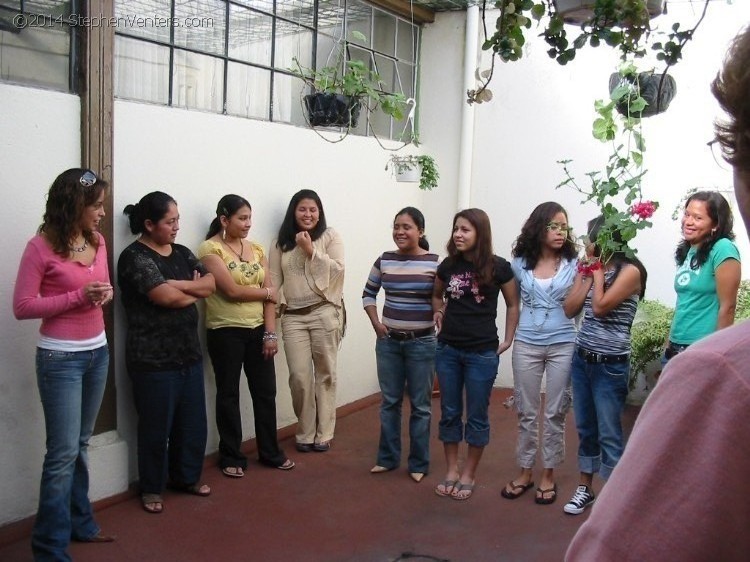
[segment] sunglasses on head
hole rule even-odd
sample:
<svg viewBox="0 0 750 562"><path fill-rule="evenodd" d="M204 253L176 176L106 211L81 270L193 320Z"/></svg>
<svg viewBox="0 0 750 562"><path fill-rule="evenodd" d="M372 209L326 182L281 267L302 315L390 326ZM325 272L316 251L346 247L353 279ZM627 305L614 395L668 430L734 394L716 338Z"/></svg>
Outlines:
<svg viewBox="0 0 750 562"><path fill-rule="evenodd" d="M95 174L91 170L87 170L82 175L79 180L80 184L85 187L89 187L93 186L97 182L97 178Z"/></svg>

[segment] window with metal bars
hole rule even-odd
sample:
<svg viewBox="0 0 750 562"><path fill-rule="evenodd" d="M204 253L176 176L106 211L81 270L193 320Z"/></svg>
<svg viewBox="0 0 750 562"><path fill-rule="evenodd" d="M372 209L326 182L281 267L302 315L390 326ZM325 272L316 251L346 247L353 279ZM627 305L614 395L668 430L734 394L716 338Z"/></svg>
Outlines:
<svg viewBox="0 0 750 562"><path fill-rule="evenodd" d="M77 92L77 51L80 28L77 16L78 10L76 0L0 0L0 80L16 83L71 92Z"/></svg>
<svg viewBox="0 0 750 562"><path fill-rule="evenodd" d="M332 64L342 41L347 41L349 57L363 61L381 75L383 90L403 93L408 98L415 98L419 37L419 25L358 0L118 0L115 5L115 16L124 23L116 28L115 59L115 95L121 98L298 125L306 125L302 101L305 85L290 72L295 57L305 67L318 68ZM407 118L399 122L376 111L367 119L362 119L353 133L395 139L412 134ZM351 30L360 31L367 39L352 39Z"/></svg>

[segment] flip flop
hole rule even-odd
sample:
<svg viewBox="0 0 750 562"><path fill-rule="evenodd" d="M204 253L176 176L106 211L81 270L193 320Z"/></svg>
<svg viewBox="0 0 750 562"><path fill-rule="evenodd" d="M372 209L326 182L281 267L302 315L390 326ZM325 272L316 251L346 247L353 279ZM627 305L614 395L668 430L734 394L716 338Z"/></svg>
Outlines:
<svg viewBox="0 0 750 562"><path fill-rule="evenodd" d="M535 503L542 505L548 505L554 503L556 499L557 493L557 484L555 483L552 488L545 489L537 488L536 491ZM551 494L551 497L545 497L545 494Z"/></svg>
<svg viewBox="0 0 750 562"><path fill-rule="evenodd" d="M242 478L244 475L244 470L240 467L228 466L223 468L222 469L222 473L226 476L232 478Z"/></svg>
<svg viewBox="0 0 750 562"><path fill-rule="evenodd" d="M434 488L435 493L439 496L444 497L450 497L458 481L459 480L453 480L445 479ZM440 486L442 486L444 490L440 490Z"/></svg>
<svg viewBox="0 0 750 562"><path fill-rule="evenodd" d="M459 501L467 501L472 496L475 483L467 484L469 483L464 484L459 481L456 486L455 486L451 495L452 499ZM462 495L463 492L469 492L467 493Z"/></svg>
<svg viewBox="0 0 750 562"><path fill-rule="evenodd" d="M280 465L275 466L275 468L286 471L294 468L295 464L292 460L287 458L284 462Z"/></svg>
<svg viewBox="0 0 750 562"><path fill-rule="evenodd" d="M150 493L143 493L141 496L142 507L146 512L154 514L159 514L163 512L163 501L162 497L158 494Z"/></svg>
<svg viewBox="0 0 750 562"><path fill-rule="evenodd" d="M501 496L507 499L516 499L522 495L534 486L534 482L532 481L525 485L520 484L516 484L514 481L510 481L506 487L501 490ZM514 492L508 492L507 489L508 485Z"/></svg>
<svg viewBox="0 0 750 562"><path fill-rule="evenodd" d="M209 485L197 483L191 484L168 483L168 487L175 491L189 494L204 497L208 496L212 493Z"/></svg>

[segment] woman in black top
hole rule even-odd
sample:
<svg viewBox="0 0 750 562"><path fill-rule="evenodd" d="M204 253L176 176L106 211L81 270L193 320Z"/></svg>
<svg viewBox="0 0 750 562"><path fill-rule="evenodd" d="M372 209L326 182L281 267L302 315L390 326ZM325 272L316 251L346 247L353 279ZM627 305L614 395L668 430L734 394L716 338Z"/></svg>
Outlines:
<svg viewBox="0 0 750 562"><path fill-rule="evenodd" d="M485 212L479 209L467 209L456 214L453 223L453 235L447 246L448 256L438 268L433 295L434 318L439 332L436 359L436 369L441 392L441 420L439 424L439 439L443 442L447 468L445 479L435 489L436 494L459 500L468 500L473 492L476 470L489 437L488 409L491 391L498 371L499 357L512 343L519 316L519 292L509 262L493 254L490 221ZM507 306L504 341L499 342L496 324L498 297L501 292ZM462 471L458 467L458 444L465 439L468 446L468 453ZM464 421L464 391L466 396L466 421Z"/></svg>
<svg viewBox="0 0 750 562"><path fill-rule="evenodd" d="M173 243L180 225L176 201L163 192L152 192L143 197L138 204L126 206L124 213L129 216L131 232L141 236L121 253L118 263L118 280L127 317L126 364L133 384L133 392L138 418L138 464L143 508L150 513L161 513L163 506L162 493L168 475L170 488L201 496L210 495L210 487L199 483L205 452L207 433L202 358L197 330L198 312L195 303L213 293L215 288L214 279L188 248Z"/></svg>

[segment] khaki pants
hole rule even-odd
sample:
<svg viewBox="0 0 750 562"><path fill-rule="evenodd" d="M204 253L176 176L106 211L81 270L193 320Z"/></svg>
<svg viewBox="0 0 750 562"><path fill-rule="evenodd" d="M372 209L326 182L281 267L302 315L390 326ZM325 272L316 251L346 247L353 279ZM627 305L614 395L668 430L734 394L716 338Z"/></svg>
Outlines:
<svg viewBox="0 0 750 562"><path fill-rule="evenodd" d="M538 446L538 423L541 416L544 421L541 452L544 468L555 468L563 462L565 455L565 443L564 439L565 419L572 403L571 380L571 358L575 347L574 343L561 343L548 345L535 345L517 340L513 343L512 362L514 380L515 404L518 411L519 429L517 448L517 460L520 467L530 468L534 467ZM540 413L542 376L546 373L545 411Z"/></svg>
<svg viewBox="0 0 750 562"><path fill-rule="evenodd" d="M340 309L332 305L325 305L305 315L284 314L281 319L284 347L290 375L289 381L294 411L298 419L296 442L304 444L321 443L333 440L336 414L336 369L338 348L341 336L342 316Z"/></svg>

